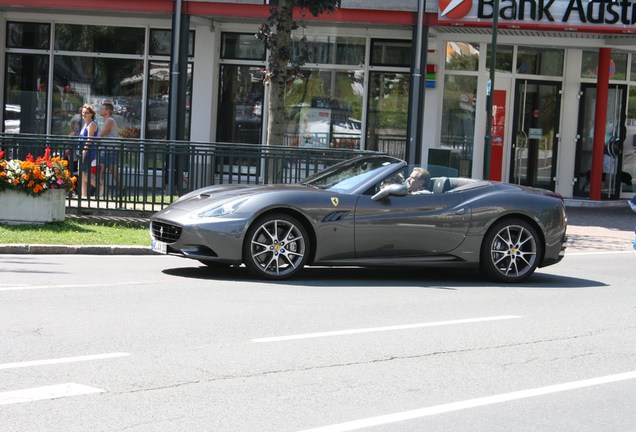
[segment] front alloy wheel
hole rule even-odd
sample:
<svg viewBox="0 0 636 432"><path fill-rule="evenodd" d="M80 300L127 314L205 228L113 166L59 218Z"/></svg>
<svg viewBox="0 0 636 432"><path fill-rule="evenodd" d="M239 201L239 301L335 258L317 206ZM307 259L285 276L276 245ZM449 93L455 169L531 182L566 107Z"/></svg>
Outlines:
<svg viewBox="0 0 636 432"><path fill-rule="evenodd" d="M520 282L531 276L537 268L542 251L541 241L535 229L528 223L520 219L508 219L497 223L489 230L483 241L481 253L481 266L483 271L496 281L510 283Z"/></svg>
<svg viewBox="0 0 636 432"><path fill-rule="evenodd" d="M285 279L291 277L301 270L307 262L309 253L309 237L303 225L296 218L283 214L273 214L256 221L248 231L244 245L244 261L247 268L258 277L273 280Z"/></svg>

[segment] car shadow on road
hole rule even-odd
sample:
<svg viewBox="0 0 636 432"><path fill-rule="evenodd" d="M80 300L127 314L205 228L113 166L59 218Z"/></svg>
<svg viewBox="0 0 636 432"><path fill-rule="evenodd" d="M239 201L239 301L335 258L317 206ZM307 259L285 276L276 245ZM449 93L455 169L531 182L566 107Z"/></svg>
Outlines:
<svg viewBox="0 0 636 432"><path fill-rule="evenodd" d="M258 283L269 282L287 286L330 287L415 287L451 290L468 287L499 287L507 289L562 289L602 287L608 285L600 281L537 272L526 281L518 284L510 284L494 283L475 270L463 269L385 267L377 268L343 267L307 267L296 277L289 280L277 281L267 281L254 277L244 266L224 268L209 268L205 266L183 267L162 270L163 273L177 277L208 280L231 281L250 283Z"/></svg>

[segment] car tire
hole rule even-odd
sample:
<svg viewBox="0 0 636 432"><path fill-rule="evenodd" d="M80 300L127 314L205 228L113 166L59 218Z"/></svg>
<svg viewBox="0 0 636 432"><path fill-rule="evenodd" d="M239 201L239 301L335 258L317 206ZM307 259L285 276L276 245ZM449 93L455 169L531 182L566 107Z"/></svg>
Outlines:
<svg viewBox="0 0 636 432"><path fill-rule="evenodd" d="M280 280L290 278L302 270L309 258L310 246L310 240L306 228L295 218L285 214L269 214L255 221L248 230L243 247L243 254L244 262L248 270L260 278L272 280Z"/></svg>
<svg viewBox="0 0 636 432"><path fill-rule="evenodd" d="M507 283L518 283L530 277L536 269L542 254L542 245L541 240L536 230L530 223L518 218L510 218L495 223L489 230L484 238L481 248L480 263L482 272L495 281Z"/></svg>

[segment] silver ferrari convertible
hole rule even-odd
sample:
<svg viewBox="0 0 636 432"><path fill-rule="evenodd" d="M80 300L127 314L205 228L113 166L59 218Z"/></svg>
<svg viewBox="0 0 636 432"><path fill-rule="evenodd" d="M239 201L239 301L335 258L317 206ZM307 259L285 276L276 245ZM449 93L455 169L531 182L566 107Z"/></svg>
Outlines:
<svg viewBox="0 0 636 432"><path fill-rule="evenodd" d="M506 283L520 282L531 276L537 268L558 263L563 257L567 242L566 231L567 219L562 197L554 192L511 184L455 177L426 178L418 191L412 191L408 179L412 171L405 161L388 156L375 155L358 157L336 164L296 184L256 185L215 185L191 192L151 217L152 250L161 253L175 254L197 260L211 267L243 265L261 279L285 279L297 275L307 265L336 266L458 266L478 268L489 278Z"/></svg>

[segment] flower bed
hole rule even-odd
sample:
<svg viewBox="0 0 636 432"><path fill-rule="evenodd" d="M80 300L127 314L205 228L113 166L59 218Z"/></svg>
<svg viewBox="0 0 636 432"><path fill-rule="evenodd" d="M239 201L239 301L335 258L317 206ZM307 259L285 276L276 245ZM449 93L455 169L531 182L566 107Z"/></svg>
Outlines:
<svg viewBox="0 0 636 432"><path fill-rule="evenodd" d="M34 159L32 155L28 155L26 160L3 160L4 152L0 150L0 192L7 190L14 190L21 191L30 195L37 196L51 189L63 189L68 192L74 190L77 179L72 175L68 169L68 161L55 157L50 157L50 148L47 148L44 156Z"/></svg>
<svg viewBox="0 0 636 432"><path fill-rule="evenodd" d="M65 200L67 193L74 189L77 179L68 171L68 162L58 157L50 157L50 150L48 147L43 157L34 158L30 155L24 160L4 160L4 151L0 151L0 222L11 223L42 223L58 221L63 221L65 217Z"/></svg>

